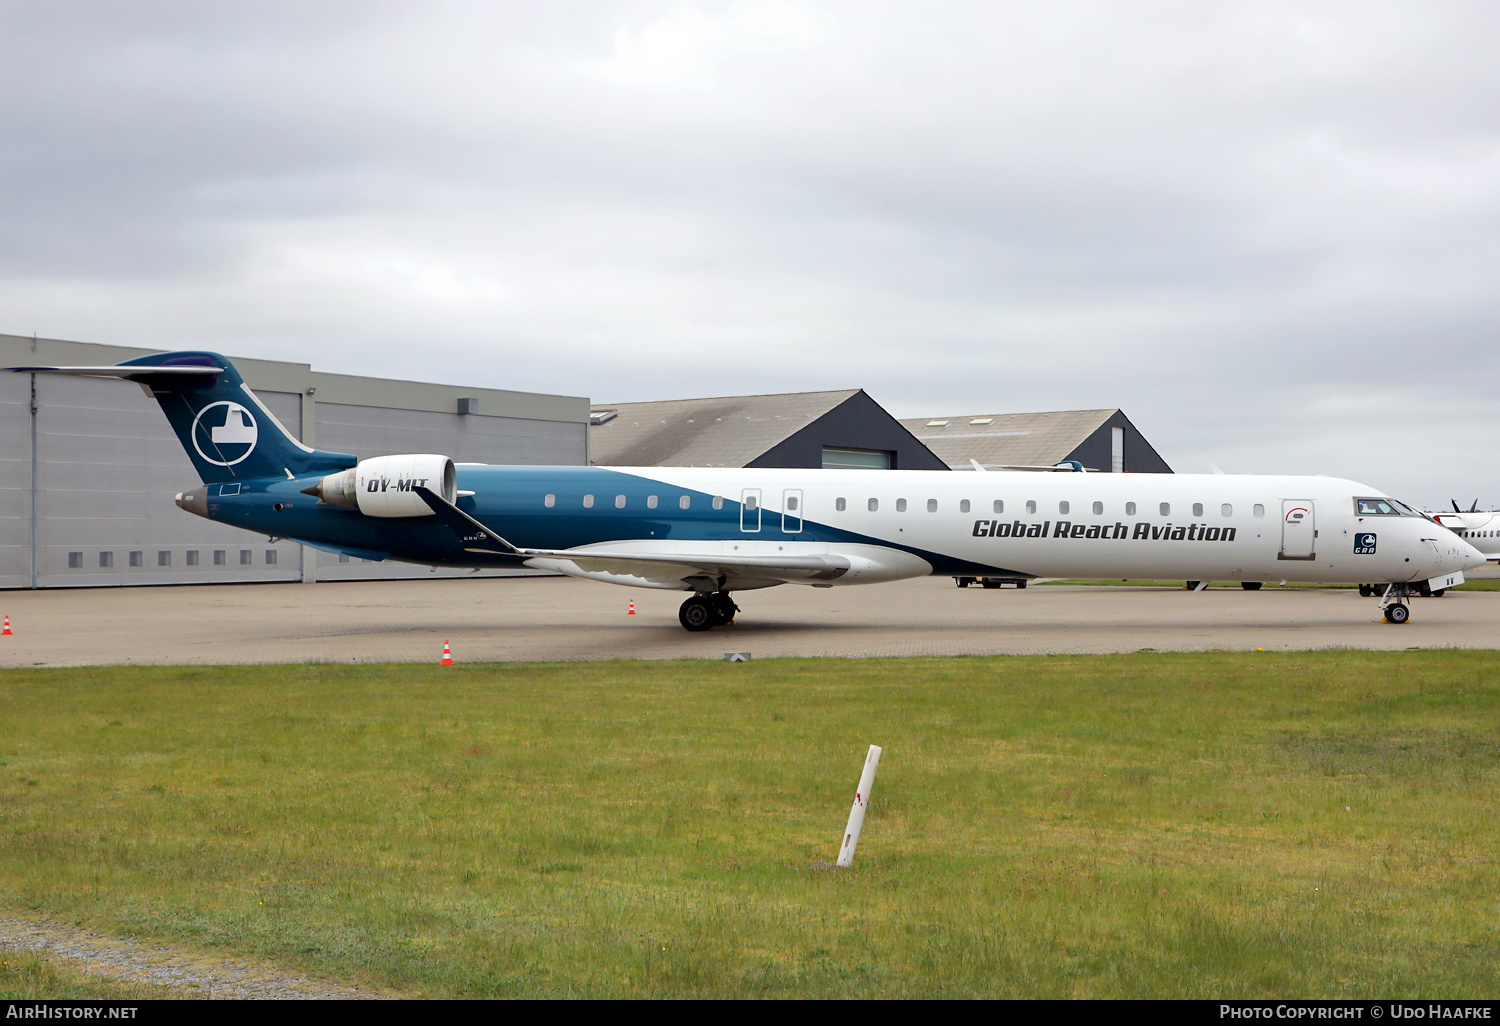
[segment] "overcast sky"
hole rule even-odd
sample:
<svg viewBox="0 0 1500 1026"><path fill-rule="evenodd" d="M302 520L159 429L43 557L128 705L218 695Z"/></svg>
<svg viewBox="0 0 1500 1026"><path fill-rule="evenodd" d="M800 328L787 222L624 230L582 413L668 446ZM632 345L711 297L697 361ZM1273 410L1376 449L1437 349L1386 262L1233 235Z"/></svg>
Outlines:
<svg viewBox="0 0 1500 1026"><path fill-rule="evenodd" d="M1500 497L1500 6L1492 2L1077 2L409 3L11 2L0 6L0 332L305 361L317 369L590 396L600 402L861 386L898 417L1121 406L1178 471L1334 473L1425 503Z"/></svg>

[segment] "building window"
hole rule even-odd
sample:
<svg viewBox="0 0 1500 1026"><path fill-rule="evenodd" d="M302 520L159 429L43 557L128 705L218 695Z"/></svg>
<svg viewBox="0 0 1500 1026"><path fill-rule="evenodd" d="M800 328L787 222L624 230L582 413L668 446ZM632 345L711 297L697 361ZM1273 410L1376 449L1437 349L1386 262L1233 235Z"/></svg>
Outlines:
<svg viewBox="0 0 1500 1026"><path fill-rule="evenodd" d="M658 508L658 496L654 495L648 495L646 503L648 509L654 509Z"/></svg>
<svg viewBox="0 0 1500 1026"><path fill-rule="evenodd" d="M199 565L199 550L187 550L185 556L185 564L188 566L195 566Z"/></svg>
<svg viewBox="0 0 1500 1026"><path fill-rule="evenodd" d="M868 450L825 446L822 450L822 469L878 469L885 470L894 469L894 452L886 450Z"/></svg>
<svg viewBox="0 0 1500 1026"><path fill-rule="evenodd" d="M1069 514L1070 510L1070 503L1067 501L1060 501L1058 509L1060 514Z"/></svg>
<svg viewBox="0 0 1500 1026"><path fill-rule="evenodd" d="M999 514L1004 513L1004 501L997 499L992 502L992 509L994 513Z"/></svg>
<svg viewBox="0 0 1500 1026"><path fill-rule="evenodd" d="M99 567L107 569L114 566L113 551L101 551L99 554Z"/></svg>
<svg viewBox="0 0 1500 1026"><path fill-rule="evenodd" d="M240 550L239 555L239 561L240 565L253 565L253 550Z"/></svg>
<svg viewBox="0 0 1500 1026"><path fill-rule="evenodd" d="M1204 507L1201 502L1192 504L1192 515L1195 517L1203 517Z"/></svg>
<svg viewBox="0 0 1500 1026"><path fill-rule="evenodd" d="M158 567L167 567L172 565L171 553L170 550L158 550Z"/></svg>
<svg viewBox="0 0 1500 1026"><path fill-rule="evenodd" d="M1233 513L1232 503L1223 503L1221 506L1221 515L1227 518L1232 517Z"/></svg>
<svg viewBox="0 0 1500 1026"><path fill-rule="evenodd" d="M1170 516L1170 504L1165 502L1159 504L1159 514L1164 517Z"/></svg>
<svg viewBox="0 0 1500 1026"><path fill-rule="evenodd" d="M679 501L679 508L685 510L689 509L691 504L691 500L689 495L685 494L680 496Z"/></svg>
<svg viewBox="0 0 1500 1026"><path fill-rule="evenodd" d="M278 550L272 549L268 549L265 553L265 561L266 565L276 565L278 562Z"/></svg>
<svg viewBox="0 0 1500 1026"><path fill-rule="evenodd" d="M907 500L904 498L898 498L896 501L896 512L905 512L907 508Z"/></svg>
<svg viewBox="0 0 1500 1026"><path fill-rule="evenodd" d="M139 550L131 550L128 556L128 564L132 567L143 567L144 563L143 555L143 551Z"/></svg>
<svg viewBox="0 0 1500 1026"><path fill-rule="evenodd" d="M874 512L878 511L879 504L878 499L873 497L867 500L867 507L870 512Z"/></svg>
<svg viewBox="0 0 1500 1026"><path fill-rule="evenodd" d="M1125 505L1125 514L1128 516L1132 516L1136 515L1137 505L1133 502L1127 502Z"/></svg>
<svg viewBox="0 0 1500 1026"><path fill-rule="evenodd" d="M960 513L969 513L971 509L970 499L960 500Z"/></svg>
<svg viewBox="0 0 1500 1026"><path fill-rule="evenodd" d="M227 564L227 554L226 550L213 550L213 565L218 566L223 566Z"/></svg>
<svg viewBox="0 0 1500 1026"><path fill-rule="evenodd" d="M1029 514L1035 514L1037 511L1037 502L1034 500L1028 500L1025 505L1026 511Z"/></svg>
<svg viewBox="0 0 1500 1026"><path fill-rule="evenodd" d="M616 508L625 508L626 504L626 496L622 494L615 496L614 504Z"/></svg>
<svg viewBox="0 0 1500 1026"><path fill-rule="evenodd" d="M715 495L712 499L711 505L714 510L719 510L723 508L724 500L723 496Z"/></svg>
<svg viewBox="0 0 1500 1026"><path fill-rule="evenodd" d="M1254 516L1258 518L1265 516L1265 509L1264 505L1258 503L1253 505L1252 511Z"/></svg>
<svg viewBox="0 0 1500 1026"><path fill-rule="evenodd" d="M1092 505L1092 511L1094 515L1103 515L1104 510L1102 501L1095 501Z"/></svg>
<svg viewBox="0 0 1500 1026"><path fill-rule="evenodd" d="M555 493L547 493L544 497L544 506L548 508L554 507L556 502L556 497Z"/></svg>
<svg viewBox="0 0 1500 1026"><path fill-rule="evenodd" d="M582 504L584 508L592 508L594 504L594 496L591 494L585 494L583 498Z"/></svg>
<svg viewBox="0 0 1500 1026"><path fill-rule="evenodd" d="M842 512L846 510L847 503L845 497L837 497L835 504L836 511Z"/></svg>
<svg viewBox="0 0 1500 1026"><path fill-rule="evenodd" d="M68 565L69 569L81 569L83 565L83 553L80 551L68 553Z"/></svg>

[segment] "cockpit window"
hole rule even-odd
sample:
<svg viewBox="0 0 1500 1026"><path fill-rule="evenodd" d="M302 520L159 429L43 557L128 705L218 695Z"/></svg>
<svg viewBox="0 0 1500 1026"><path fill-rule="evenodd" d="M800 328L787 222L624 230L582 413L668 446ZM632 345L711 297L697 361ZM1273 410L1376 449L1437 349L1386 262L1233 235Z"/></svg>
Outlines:
<svg viewBox="0 0 1500 1026"><path fill-rule="evenodd" d="M1373 515L1396 516L1422 516L1410 507L1396 500L1388 498L1355 498L1356 514L1362 516Z"/></svg>

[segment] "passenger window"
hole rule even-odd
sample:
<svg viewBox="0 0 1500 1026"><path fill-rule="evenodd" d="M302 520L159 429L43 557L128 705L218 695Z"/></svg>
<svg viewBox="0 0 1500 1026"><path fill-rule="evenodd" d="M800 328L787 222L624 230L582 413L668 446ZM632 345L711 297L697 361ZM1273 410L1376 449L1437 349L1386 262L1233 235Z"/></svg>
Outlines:
<svg viewBox="0 0 1500 1026"><path fill-rule="evenodd" d="M896 501L896 512L905 512L907 507L907 502L905 498L898 498Z"/></svg>
<svg viewBox="0 0 1500 1026"><path fill-rule="evenodd" d="M1221 506L1221 515L1226 518L1233 516L1233 511L1232 504L1228 503L1223 503Z"/></svg>
<svg viewBox="0 0 1500 1026"><path fill-rule="evenodd" d="M837 511L842 512L846 510L846 499L843 497L837 497L835 505Z"/></svg>
<svg viewBox="0 0 1500 1026"><path fill-rule="evenodd" d="M929 499L927 502L927 511L930 513L936 513L938 506L937 499Z"/></svg>
<svg viewBox="0 0 1500 1026"><path fill-rule="evenodd" d="M1162 517L1170 516L1170 503L1162 502L1159 507L1159 512Z"/></svg>
<svg viewBox="0 0 1500 1026"><path fill-rule="evenodd" d="M1265 516L1265 507L1261 504L1254 504L1252 511L1254 516L1258 518Z"/></svg>
<svg viewBox="0 0 1500 1026"><path fill-rule="evenodd" d="M622 494L615 497L615 508L624 508L626 505L626 496Z"/></svg>
<svg viewBox="0 0 1500 1026"><path fill-rule="evenodd" d="M966 499L960 501L960 512L965 513L969 513L971 509L970 500Z"/></svg>
<svg viewBox="0 0 1500 1026"><path fill-rule="evenodd" d="M1192 515L1195 517L1202 517L1203 515L1204 507L1202 503L1194 503L1192 506Z"/></svg>
<svg viewBox="0 0 1500 1026"><path fill-rule="evenodd" d="M798 500L796 496L788 496L786 500L786 508L790 511L795 511L798 507Z"/></svg>
<svg viewBox="0 0 1500 1026"><path fill-rule="evenodd" d="M655 495L648 495L646 504L648 509L656 509L658 506L658 497Z"/></svg>
<svg viewBox="0 0 1500 1026"><path fill-rule="evenodd" d="M1060 501L1058 507L1059 513L1065 515L1070 512L1070 503L1067 501Z"/></svg>
<svg viewBox="0 0 1500 1026"><path fill-rule="evenodd" d="M1136 515L1137 505L1133 502L1127 502L1125 506L1125 514L1128 516L1132 516Z"/></svg>
<svg viewBox="0 0 1500 1026"><path fill-rule="evenodd" d="M1000 514L1004 512L1004 502L998 499L993 501L992 506L993 513Z"/></svg>
<svg viewBox="0 0 1500 1026"><path fill-rule="evenodd" d="M749 494L744 497L744 509L752 511L758 508L758 500L757 496L753 494Z"/></svg>
<svg viewBox="0 0 1500 1026"><path fill-rule="evenodd" d="M549 493L544 496L544 506L550 508L555 506L556 498L555 493Z"/></svg>
<svg viewBox="0 0 1500 1026"><path fill-rule="evenodd" d="M584 508L592 508L594 504L594 496L591 494L586 494L583 498L583 503Z"/></svg>
<svg viewBox="0 0 1500 1026"><path fill-rule="evenodd" d="M868 498L867 507L869 511L874 512L878 510L878 499L873 497L869 499Z"/></svg>
<svg viewBox="0 0 1500 1026"><path fill-rule="evenodd" d="M690 508L691 500L689 495L684 494L679 497L679 508L685 510Z"/></svg>
<svg viewBox="0 0 1500 1026"><path fill-rule="evenodd" d="M1094 515L1102 515L1104 511L1103 503L1099 501L1095 501L1092 505L1092 511Z"/></svg>
<svg viewBox="0 0 1500 1026"><path fill-rule="evenodd" d="M1026 512L1029 514L1035 514L1037 510L1037 504L1035 500L1028 500L1026 503Z"/></svg>
<svg viewBox="0 0 1500 1026"><path fill-rule="evenodd" d="M712 500L711 505L713 509L718 510L723 509L724 500L723 496L715 495Z"/></svg>

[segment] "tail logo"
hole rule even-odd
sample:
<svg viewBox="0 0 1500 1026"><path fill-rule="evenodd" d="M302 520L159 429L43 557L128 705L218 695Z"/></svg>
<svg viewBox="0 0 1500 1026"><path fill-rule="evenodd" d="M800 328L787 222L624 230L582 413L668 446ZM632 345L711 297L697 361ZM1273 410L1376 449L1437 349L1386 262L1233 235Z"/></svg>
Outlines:
<svg viewBox="0 0 1500 1026"><path fill-rule="evenodd" d="M257 424L250 411L240 404L229 401L220 401L209 404L199 411L192 428L193 443L198 453L208 463L223 466L230 466L241 462L253 452L258 438Z"/></svg>

